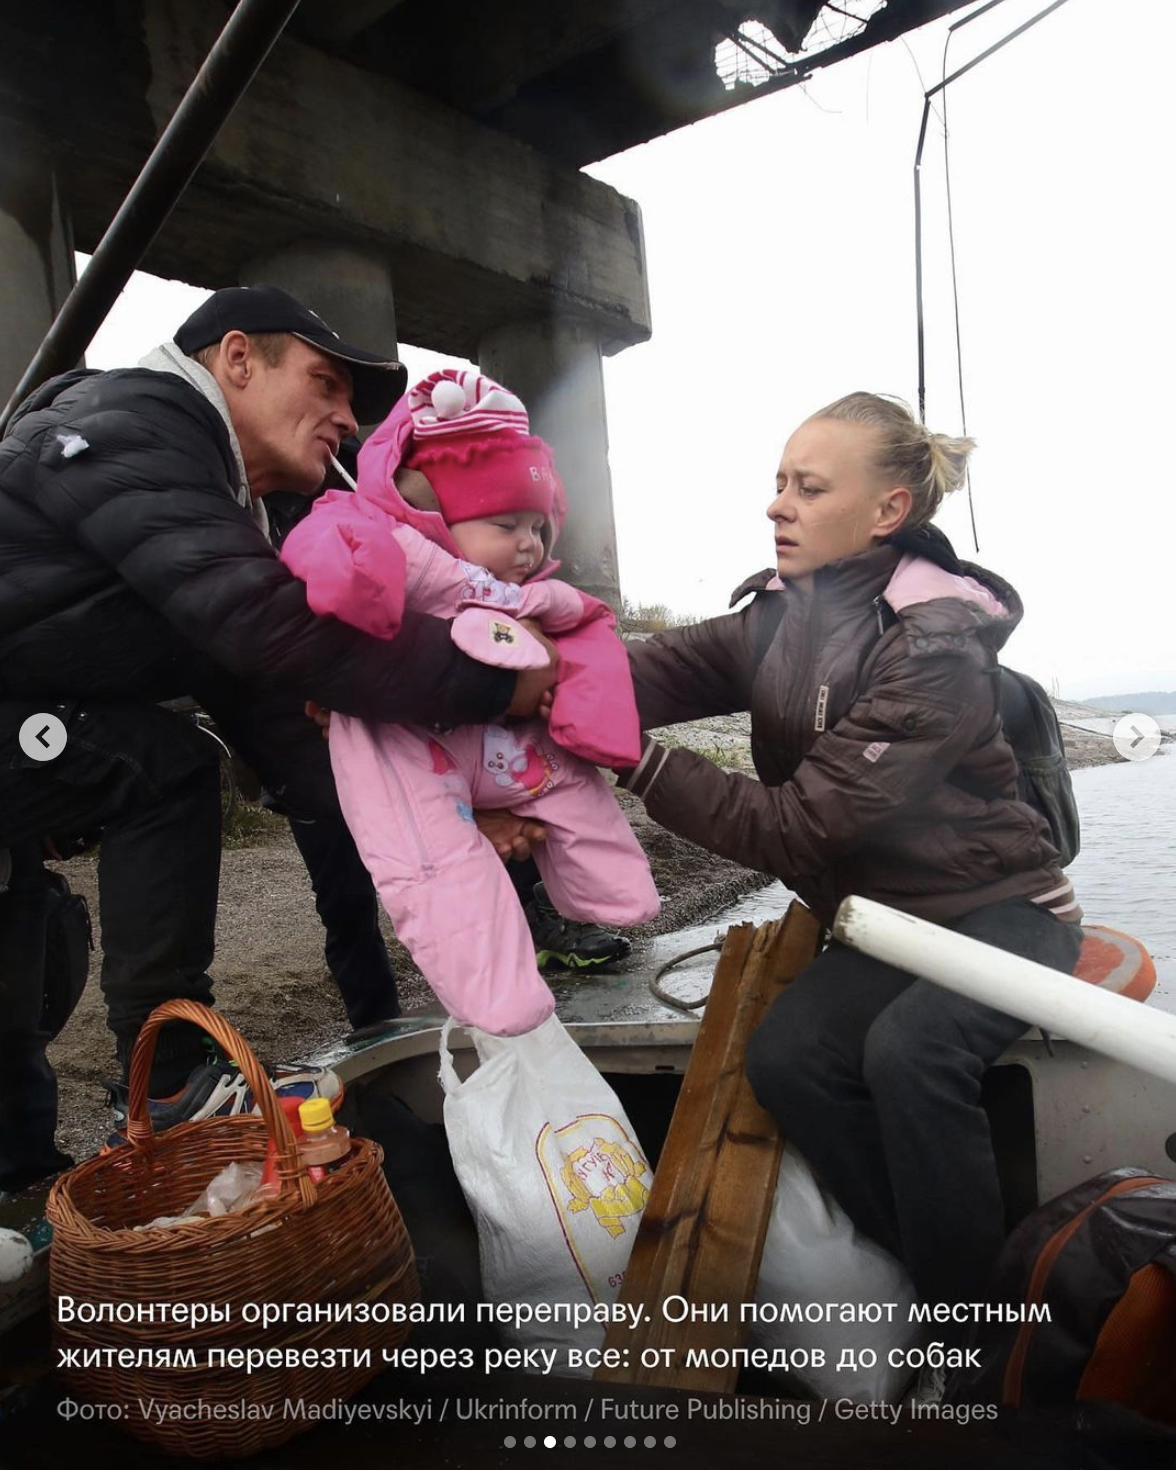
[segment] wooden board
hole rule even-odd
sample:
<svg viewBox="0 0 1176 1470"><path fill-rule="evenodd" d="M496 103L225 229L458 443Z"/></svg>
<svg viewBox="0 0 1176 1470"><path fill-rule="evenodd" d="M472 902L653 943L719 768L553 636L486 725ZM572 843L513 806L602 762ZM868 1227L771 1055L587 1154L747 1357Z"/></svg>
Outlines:
<svg viewBox="0 0 1176 1470"><path fill-rule="evenodd" d="M645 1320L635 1330L625 1322L610 1327L605 1346L626 1351L625 1366L597 1371L598 1380L725 1392L732 1391L739 1368L685 1366L688 1351L737 1348L746 1336L738 1306L753 1297L783 1143L773 1121L755 1100L743 1069L747 1041L770 1005L817 951L821 929L809 911L795 901L784 918L754 928L746 923L729 929L628 1267L620 1301L643 1306ZM673 1322L663 1309L670 1298L685 1299L670 1312L725 1308L725 1320L707 1320L720 1312ZM659 1356L657 1366L642 1363L642 1354Z"/></svg>

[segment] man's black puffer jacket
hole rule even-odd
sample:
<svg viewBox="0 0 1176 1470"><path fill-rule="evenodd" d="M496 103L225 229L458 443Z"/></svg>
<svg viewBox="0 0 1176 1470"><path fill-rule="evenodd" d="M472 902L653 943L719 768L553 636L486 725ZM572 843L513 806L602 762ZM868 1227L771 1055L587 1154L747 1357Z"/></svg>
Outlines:
<svg viewBox="0 0 1176 1470"><path fill-rule="evenodd" d="M143 368L102 373L71 373L50 381L23 403L0 446L0 698L66 699L137 698L160 700L192 693L207 673L230 675L241 688L311 700L343 712L386 721L455 724L500 717L513 694L513 676L471 661L453 646L446 622L409 615L395 641L381 641L309 610L303 585L284 568L251 515L234 497L239 476L226 427L211 403L179 377Z"/></svg>

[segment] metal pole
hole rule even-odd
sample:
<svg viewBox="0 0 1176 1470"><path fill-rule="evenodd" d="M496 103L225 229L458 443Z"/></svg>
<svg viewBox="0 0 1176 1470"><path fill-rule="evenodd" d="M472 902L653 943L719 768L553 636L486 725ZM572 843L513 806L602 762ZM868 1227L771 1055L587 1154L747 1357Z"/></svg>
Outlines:
<svg viewBox="0 0 1176 1470"><path fill-rule="evenodd" d="M1001 49L1064 4L1068 0L1054 0L1051 4L974 58L955 72L927 91L925 95L930 98Z"/></svg>
<svg viewBox="0 0 1176 1470"><path fill-rule="evenodd" d="M855 896L843 900L834 919L833 936L852 948L974 1000L1170 1082L1176 1084L1176 1015L1162 1011L870 900Z"/></svg>
<svg viewBox="0 0 1176 1470"><path fill-rule="evenodd" d="M240 0L94 253L89 265L66 300L0 416L0 434L23 398L44 380L70 367L81 356L166 219L219 132L298 5L298 0Z"/></svg>

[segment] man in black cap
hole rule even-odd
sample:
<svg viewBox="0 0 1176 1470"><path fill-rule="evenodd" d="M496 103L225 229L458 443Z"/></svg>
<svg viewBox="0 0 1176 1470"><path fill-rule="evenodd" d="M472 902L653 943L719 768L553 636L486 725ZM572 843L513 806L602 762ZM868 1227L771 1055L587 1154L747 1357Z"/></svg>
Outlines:
<svg viewBox="0 0 1176 1470"><path fill-rule="evenodd" d="M263 496L276 489L314 493L346 434L383 417L405 386L401 364L345 344L320 318L277 287L259 286L218 291L137 368L103 373L73 372L46 383L20 405L0 449L0 848L15 854L8 893L0 893L0 956L5 953L5 924L27 927L41 872L40 850L100 835L99 897L103 955L102 984L119 1059L126 1065L141 1023L156 1005L175 996L209 1002L220 851L217 751L199 730L159 702L194 695L290 812L311 818L336 811L327 753L301 708L306 700L373 720L462 723L533 711L552 673L516 676L470 661L452 644L447 623L410 615L394 642L379 641L310 610L303 585L286 571L267 540ZM55 1148L56 1083L47 1061L43 971L24 942L27 965L8 965L0 978L0 1189L18 1187L67 1163ZM198 1030L175 1022L161 1035L149 1089L154 1097L179 1090L207 1055Z"/></svg>

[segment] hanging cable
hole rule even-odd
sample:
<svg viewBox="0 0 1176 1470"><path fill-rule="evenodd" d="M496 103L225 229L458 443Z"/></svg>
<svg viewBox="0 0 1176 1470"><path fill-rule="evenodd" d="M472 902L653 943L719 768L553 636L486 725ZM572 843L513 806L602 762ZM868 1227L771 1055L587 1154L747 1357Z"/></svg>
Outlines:
<svg viewBox="0 0 1176 1470"><path fill-rule="evenodd" d="M1052 3L950 75L945 75L938 84L924 93L924 103L914 163L914 195L918 406L920 421L926 423L925 325L923 296L921 170L923 153L932 99L952 83L966 74L1063 5L1068 0L1054 0ZM1004 0L989 0L985 4L949 28L949 35L993 8ZM946 45L944 66L946 70Z"/></svg>
<svg viewBox="0 0 1176 1470"><path fill-rule="evenodd" d="M948 98L944 91L942 105L944 171L952 293L961 433L967 437L967 419L963 375L957 261L954 231L954 220L950 168L950 134L948 124ZM980 550L972 488L970 458L965 465L965 482L969 515L975 553L979 555ZM948 48L955 28L951 26L945 39L941 76L946 76ZM995 4L1002 0L990 0Z"/></svg>

